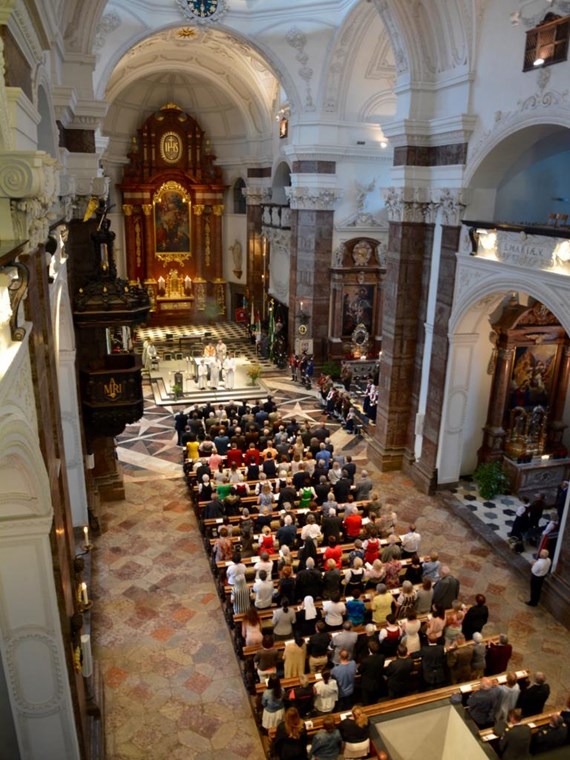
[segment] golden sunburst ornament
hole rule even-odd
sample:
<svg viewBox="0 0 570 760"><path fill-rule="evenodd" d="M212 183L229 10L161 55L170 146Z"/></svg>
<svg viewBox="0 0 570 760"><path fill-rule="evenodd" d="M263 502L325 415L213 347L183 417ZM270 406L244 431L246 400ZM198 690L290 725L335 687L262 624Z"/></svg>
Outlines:
<svg viewBox="0 0 570 760"><path fill-rule="evenodd" d="M185 27L178 29L176 33L176 37L180 39L191 39L197 37L197 32L195 29L188 27Z"/></svg>

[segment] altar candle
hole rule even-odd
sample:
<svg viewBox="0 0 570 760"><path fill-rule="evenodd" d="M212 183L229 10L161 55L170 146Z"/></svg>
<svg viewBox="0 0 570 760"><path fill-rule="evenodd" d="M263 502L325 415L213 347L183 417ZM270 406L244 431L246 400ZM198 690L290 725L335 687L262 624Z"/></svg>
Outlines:
<svg viewBox="0 0 570 760"><path fill-rule="evenodd" d="M87 584L83 581L80 586L81 597L81 601L86 607L89 603L87 588Z"/></svg>
<svg viewBox="0 0 570 760"><path fill-rule="evenodd" d="M84 526L83 528L84 536L84 540L85 546L89 546L89 531L88 526Z"/></svg>

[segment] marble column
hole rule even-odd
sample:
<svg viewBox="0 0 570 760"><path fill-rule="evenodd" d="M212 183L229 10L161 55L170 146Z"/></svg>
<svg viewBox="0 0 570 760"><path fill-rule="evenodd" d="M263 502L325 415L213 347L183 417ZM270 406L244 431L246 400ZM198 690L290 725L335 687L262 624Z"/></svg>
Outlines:
<svg viewBox="0 0 570 760"><path fill-rule="evenodd" d="M334 223L334 208L342 193L336 188L336 164L330 161L293 161L292 188L285 188L291 204L291 270L289 288L289 344L294 347L298 323L295 317L300 310L300 302L303 301L303 311L308 317L307 325L308 329L304 339L313 340L313 353L317 362L328 358L329 312L331 296L330 270Z"/></svg>
<svg viewBox="0 0 570 760"><path fill-rule="evenodd" d="M432 245L433 225L425 223L426 199L418 193L411 197L401 190L390 192L385 199L390 221L389 239L386 260L386 276L384 282L384 301L382 357L380 372L376 431L369 448L371 458L384 471L401 469L405 458L411 460L413 456L414 422L421 379L423 337L429 276L429 262Z"/></svg>
<svg viewBox="0 0 570 760"><path fill-rule="evenodd" d="M261 235L262 227L262 204L271 201L271 188L257 185L249 186L243 190L247 203L247 289L250 301L253 300L254 310L262 316L263 310L263 302L265 297L264 288L264 270L263 247Z"/></svg>
<svg viewBox="0 0 570 760"><path fill-rule="evenodd" d="M408 469L408 473L420 489L427 493L433 493L437 485L437 458L442 417L446 373L449 349L448 326L452 308L456 265L456 253L459 247L460 227L456 225L443 224L441 228L441 243L438 252L434 251L434 256L438 261L437 281L434 285L433 304L426 325L426 337L431 330L431 339L425 342L430 347L426 353L422 381L422 395L419 411L421 419L420 453ZM458 206L454 221L458 221L460 206ZM448 214L442 221L452 221Z"/></svg>

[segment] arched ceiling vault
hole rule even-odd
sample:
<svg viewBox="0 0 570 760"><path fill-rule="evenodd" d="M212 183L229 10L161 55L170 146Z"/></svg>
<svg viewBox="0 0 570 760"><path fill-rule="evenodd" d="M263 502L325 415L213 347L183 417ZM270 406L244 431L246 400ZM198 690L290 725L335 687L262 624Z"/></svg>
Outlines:
<svg viewBox="0 0 570 760"><path fill-rule="evenodd" d="M191 36L181 36L180 27L159 32L137 44L122 57L114 67L105 92L105 98L110 105L101 130L110 139L106 156L118 159L126 154L125 148L145 117L168 102L174 102L198 120L210 139L216 153L220 155L221 145L237 141L259 141L270 136L273 125L275 103L279 90L279 83L260 56L221 30L185 30Z"/></svg>

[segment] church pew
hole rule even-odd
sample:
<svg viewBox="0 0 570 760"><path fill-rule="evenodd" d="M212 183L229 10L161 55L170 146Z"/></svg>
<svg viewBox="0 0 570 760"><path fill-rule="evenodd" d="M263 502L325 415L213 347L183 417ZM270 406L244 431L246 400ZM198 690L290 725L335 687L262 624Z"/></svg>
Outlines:
<svg viewBox="0 0 570 760"><path fill-rule="evenodd" d="M429 704L442 699L448 699L455 694L462 694L465 700L470 693L478 690L480 679L448 686L436 689L385 701L362 707L363 712L370 718L383 716L403 710ZM312 735L322 728L324 716L309 718L305 723L308 734ZM340 723L346 716L350 715L350 710L331 713L336 723ZM528 677L529 671L524 668L516 672L518 681L521 682ZM501 683L506 682L507 672L494 676Z"/></svg>
<svg viewBox="0 0 570 760"><path fill-rule="evenodd" d="M283 690L286 691L296 686L300 685L300 681L298 677L284 678L280 679ZM484 637L483 642L487 644L492 643L498 643L499 639L498 635ZM314 683L322 678L321 674L312 674L306 673L310 683ZM256 683L256 694L261 695L267 686L265 682ZM386 657L384 667L387 667L392 661L396 659L395 657ZM415 652L412 656L414 663L419 664L421 660ZM418 620L427 620L427 615L418 616ZM466 642L462 647L470 646L473 642ZM462 685L457 683L454 687L458 688ZM506 675L502 681L506 683Z"/></svg>
<svg viewBox="0 0 570 760"><path fill-rule="evenodd" d="M348 569L347 561L348 559L347 552L353 549L352 545L343 545L343 568ZM408 559L400 560L403 569L399 572L403 572L412 561ZM246 563L245 558L243 561L246 566L246 570L254 570L256 562ZM224 589L227 595L231 592L232 587L228 584L224 584ZM323 554L325 550L325 547L320 547L317 550L318 554ZM227 562L215 563L221 565L224 570L229 563ZM279 578L272 578L275 586L277 586ZM251 587L254 583L250 581L247 586ZM274 557L279 555L271 555L270 558L272 561ZM253 559L252 557L247 559Z"/></svg>
<svg viewBox="0 0 570 760"><path fill-rule="evenodd" d="M279 604L274 604L270 607L261 610L257 610L259 617L263 620L272 618L273 611L280 608ZM370 603L374 597L374 593L365 593L360 596L361 601L365 603L366 608L370 610ZM245 618L245 613L233 614L234 623L241 623ZM401 594L402 586L389 590L394 597L394 601ZM322 599L315 600L315 606L322 609L323 601ZM349 599L354 597L341 596L340 601L345 603ZM290 606L296 610L300 609L300 604L291 603ZM427 619L427 615L417 618L421 620ZM414 587L416 590L422 586L419 584Z"/></svg>
<svg viewBox="0 0 570 760"><path fill-rule="evenodd" d="M521 725L527 725L530 727L533 734L548 724L553 715L557 715L560 711L551 711L523 718L520 722ZM498 743L500 737L495 732L494 728L487 728L479 731L479 737L483 742L490 743L494 746Z"/></svg>

